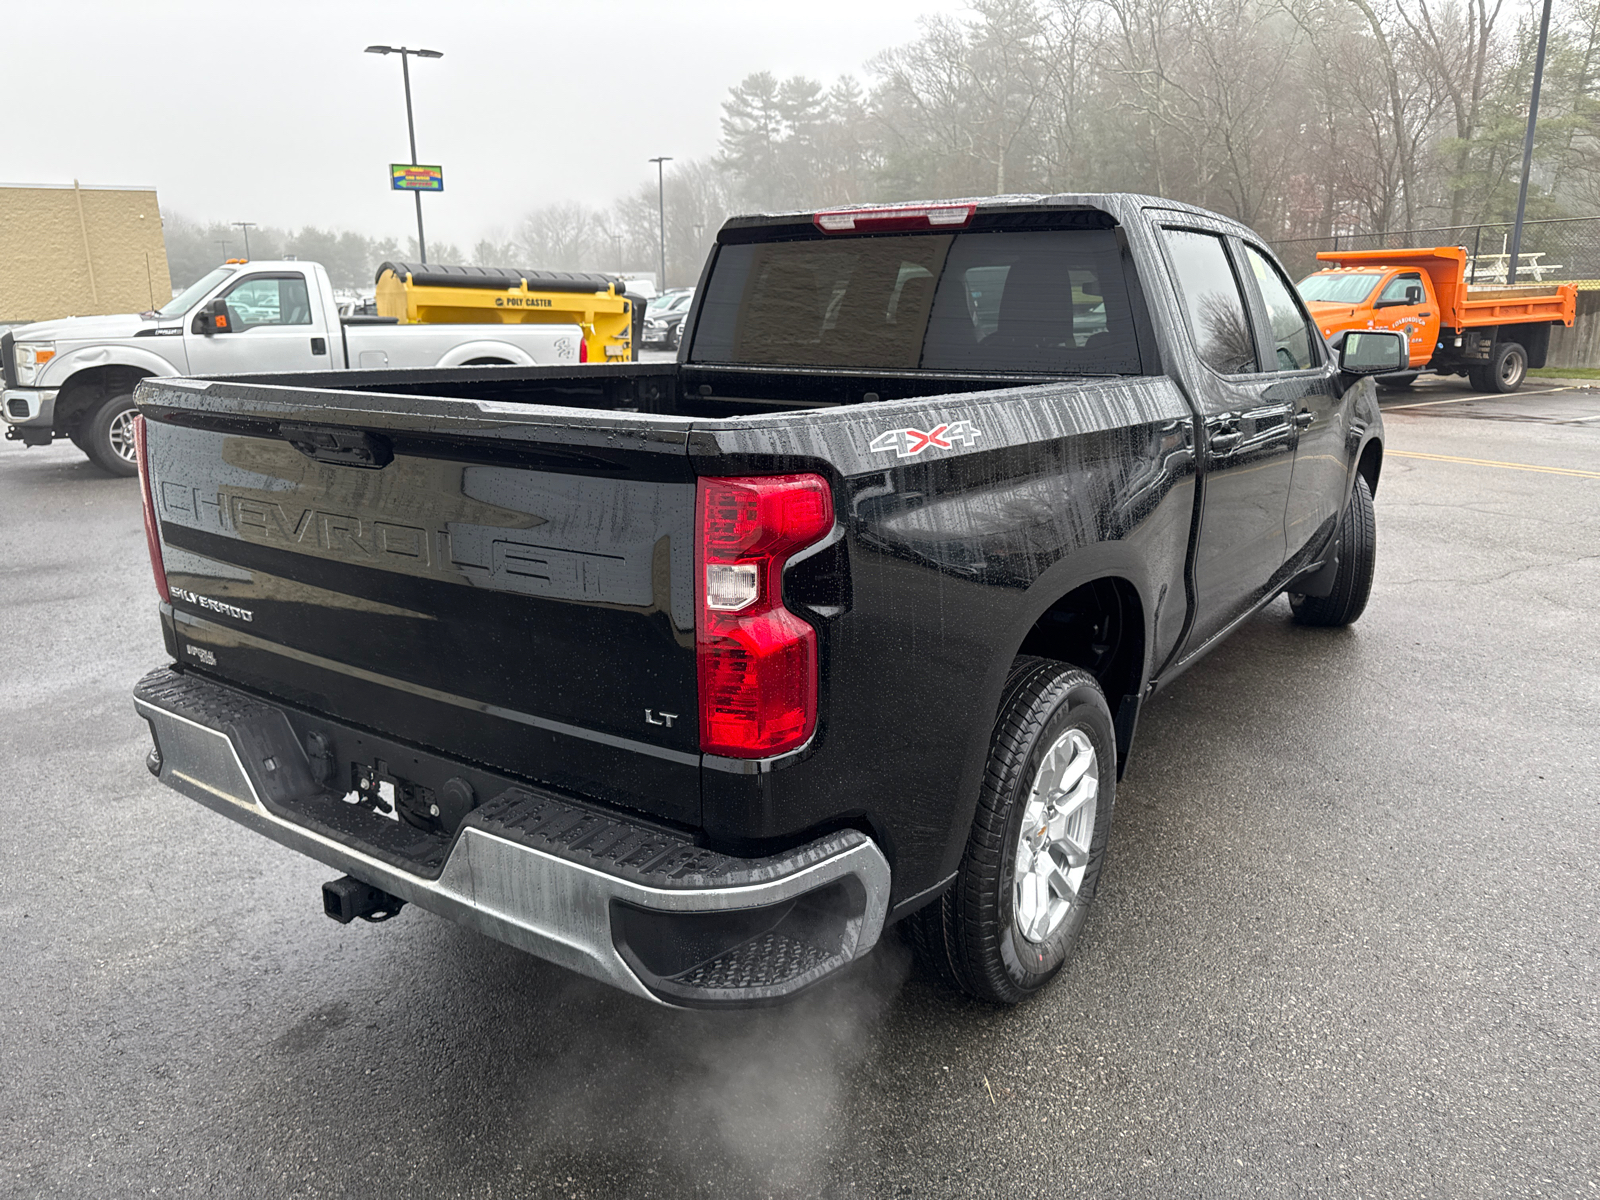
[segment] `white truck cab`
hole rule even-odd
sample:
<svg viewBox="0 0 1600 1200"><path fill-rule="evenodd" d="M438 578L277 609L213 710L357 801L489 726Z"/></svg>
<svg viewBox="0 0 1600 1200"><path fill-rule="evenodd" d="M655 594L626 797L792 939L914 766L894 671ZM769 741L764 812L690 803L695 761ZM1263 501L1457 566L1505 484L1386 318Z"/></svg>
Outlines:
<svg viewBox="0 0 1600 1200"><path fill-rule="evenodd" d="M583 334L577 325L399 325L394 318L341 315L326 269L314 261L231 261L213 270L160 309L142 314L70 318L17 327L0 336L0 408L8 438L36 447L67 436L97 464L115 475L135 473L133 386L145 377L496 364L576 364L582 360Z"/></svg>

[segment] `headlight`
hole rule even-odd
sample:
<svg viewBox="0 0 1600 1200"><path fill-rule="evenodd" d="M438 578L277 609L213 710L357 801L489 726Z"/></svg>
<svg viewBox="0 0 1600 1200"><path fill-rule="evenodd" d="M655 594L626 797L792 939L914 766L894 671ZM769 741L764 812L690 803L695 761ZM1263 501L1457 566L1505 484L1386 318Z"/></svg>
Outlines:
<svg viewBox="0 0 1600 1200"><path fill-rule="evenodd" d="M56 352L53 343L43 342L19 342L14 347L17 381L20 387L34 384L46 364L54 357Z"/></svg>

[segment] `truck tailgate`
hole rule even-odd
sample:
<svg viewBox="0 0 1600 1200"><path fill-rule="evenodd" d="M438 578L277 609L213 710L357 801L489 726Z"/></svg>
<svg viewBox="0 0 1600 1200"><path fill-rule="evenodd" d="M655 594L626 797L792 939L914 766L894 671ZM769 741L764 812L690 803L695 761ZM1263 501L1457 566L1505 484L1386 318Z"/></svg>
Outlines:
<svg viewBox="0 0 1600 1200"><path fill-rule="evenodd" d="M690 825L700 821L694 620L695 483L686 450L689 419L448 399L228 383L152 380L140 385L153 500L171 595L173 653L185 667L254 689L309 712L319 712L552 786Z"/></svg>

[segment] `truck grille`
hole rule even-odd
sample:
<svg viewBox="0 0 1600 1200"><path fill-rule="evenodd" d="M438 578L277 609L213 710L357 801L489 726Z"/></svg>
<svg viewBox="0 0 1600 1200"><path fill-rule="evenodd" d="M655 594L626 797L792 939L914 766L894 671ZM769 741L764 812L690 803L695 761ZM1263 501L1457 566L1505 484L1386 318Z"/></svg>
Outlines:
<svg viewBox="0 0 1600 1200"><path fill-rule="evenodd" d="M14 335L9 331L0 336L0 387L10 388L17 387L14 357Z"/></svg>

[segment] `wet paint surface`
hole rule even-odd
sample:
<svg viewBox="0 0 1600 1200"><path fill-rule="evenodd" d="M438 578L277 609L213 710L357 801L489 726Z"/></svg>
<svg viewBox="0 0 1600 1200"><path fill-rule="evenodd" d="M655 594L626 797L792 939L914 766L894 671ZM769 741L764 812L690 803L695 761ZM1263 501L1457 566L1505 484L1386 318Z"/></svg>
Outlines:
<svg viewBox="0 0 1600 1200"><path fill-rule="evenodd" d="M579 744L583 739L521 740L416 695L375 691L348 672L274 657L269 634L244 651L213 638L216 672L446 750L468 745L485 759L531 778L700 825L713 843L770 846L831 825L857 824L877 838L891 857L896 901L940 883L953 869L967 830L1004 671L1042 613L1077 586L1107 578L1137 594L1140 692L1167 664L1182 664L1315 559L1342 507L1357 454L1380 425L1370 386L1338 388L1331 363L1294 375L1220 379L1199 362L1154 228L1157 222L1203 228L1238 242L1248 231L1195 209L1138 197L1035 197L1038 210L1111 213L1141 296L1133 297L1145 375L1015 382L954 375L690 368L678 365L303 377L301 395L273 385L147 387L159 476L215 467L214 488L233 488L234 541L200 543L200 508L170 514L179 546L216 562L263 554L270 540L300 531L294 559L252 560L254 575L395 610L360 614L339 599L309 620L262 609L319 658L475 697L514 698L529 711L693 754L695 727L644 728L646 711L695 712L692 630L693 476L817 472L831 482L840 527L824 551L792 564L785 583L789 606L817 628L823 668L817 736L801 751L766 772L665 765ZM396 460L382 471L355 471L308 462L282 441L272 441L285 418L358 427L394 443ZM381 586L356 584L351 532L339 515L358 518L374 553L386 553ZM228 473L270 458L279 467L230 484ZM300 617L318 612L319 600L297 593Z"/></svg>

